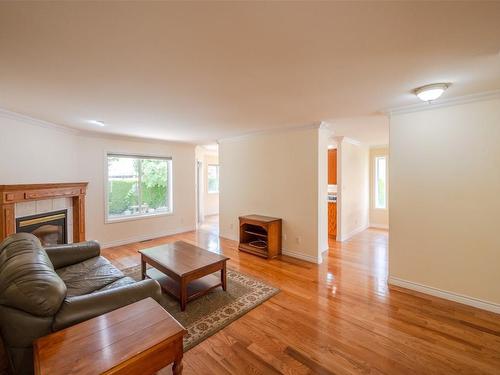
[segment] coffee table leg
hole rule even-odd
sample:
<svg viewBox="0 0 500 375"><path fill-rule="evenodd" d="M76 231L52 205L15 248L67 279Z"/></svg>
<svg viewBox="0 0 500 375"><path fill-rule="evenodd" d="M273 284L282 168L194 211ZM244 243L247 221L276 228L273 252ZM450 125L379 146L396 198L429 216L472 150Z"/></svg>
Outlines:
<svg viewBox="0 0 500 375"><path fill-rule="evenodd" d="M173 375L181 375L183 370L182 358L178 359L176 359L173 364L172 371Z"/></svg>
<svg viewBox="0 0 500 375"><path fill-rule="evenodd" d="M180 282L180 303L181 311L184 311L186 307L187 299L187 284L183 277Z"/></svg>
<svg viewBox="0 0 500 375"><path fill-rule="evenodd" d="M141 253L141 276L143 281L146 277L146 263L143 256L142 255Z"/></svg>
<svg viewBox="0 0 500 375"><path fill-rule="evenodd" d="M223 267L221 271L221 278L222 288L225 292L227 288L226 279L226 262L224 262L223 265Z"/></svg>

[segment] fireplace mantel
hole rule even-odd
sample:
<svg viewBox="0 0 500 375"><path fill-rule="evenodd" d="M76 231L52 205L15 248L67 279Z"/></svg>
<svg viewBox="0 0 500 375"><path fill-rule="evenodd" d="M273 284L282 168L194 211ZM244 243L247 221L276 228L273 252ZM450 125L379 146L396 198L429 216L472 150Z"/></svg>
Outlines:
<svg viewBox="0 0 500 375"><path fill-rule="evenodd" d="M73 204L73 242L80 242L85 240L85 198L88 182L79 182L77 183L59 183L37 184L0 185L0 241L11 234L15 233L15 204L17 203L57 198L72 198Z"/></svg>

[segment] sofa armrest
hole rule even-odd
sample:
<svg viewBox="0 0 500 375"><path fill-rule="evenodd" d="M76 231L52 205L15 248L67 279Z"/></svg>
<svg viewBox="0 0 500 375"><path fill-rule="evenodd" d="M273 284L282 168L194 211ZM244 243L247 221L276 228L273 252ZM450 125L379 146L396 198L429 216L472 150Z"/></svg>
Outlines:
<svg viewBox="0 0 500 375"><path fill-rule="evenodd" d="M55 269L82 262L83 261L100 255L100 244L96 241L88 241L84 242L50 247L44 249L46 252Z"/></svg>
<svg viewBox="0 0 500 375"><path fill-rule="evenodd" d="M60 330L65 328L125 306L146 298L151 297L159 302L161 295L161 289L158 282L152 279L148 279L128 285L90 294L67 298L63 303L61 308L55 317L52 327L54 331Z"/></svg>

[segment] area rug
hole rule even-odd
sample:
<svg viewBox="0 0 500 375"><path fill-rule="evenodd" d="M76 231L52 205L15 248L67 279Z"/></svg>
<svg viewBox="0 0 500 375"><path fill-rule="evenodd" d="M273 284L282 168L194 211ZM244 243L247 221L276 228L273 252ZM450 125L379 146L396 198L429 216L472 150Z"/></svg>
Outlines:
<svg viewBox="0 0 500 375"><path fill-rule="evenodd" d="M279 292L279 289L247 275L227 269L227 292L222 291L222 288L217 288L205 295L188 303L185 311L181 312L178 301L166 293L162 293L161 305L189 331L184 338L184 351L188 350L226 326ZM139 265L122 270L124 274L137 280L141 280L141 267Z"/></svg>

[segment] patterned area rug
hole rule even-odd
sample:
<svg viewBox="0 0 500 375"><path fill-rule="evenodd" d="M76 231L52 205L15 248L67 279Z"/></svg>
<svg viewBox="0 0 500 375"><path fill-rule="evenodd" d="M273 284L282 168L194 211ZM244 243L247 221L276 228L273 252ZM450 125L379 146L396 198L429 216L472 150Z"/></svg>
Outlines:
<svg viewBox="0 0 500 375"><path fill-rule="evenodd" d="M185 311L181 313L178 301L166 293L162 293L161 305L186 328L188 332L184 338L184 351L188 350L226 326L280 291L278 289L242 273L227 269L227 289L225 293L220 287L203 296L188 303ZM139 265L122 270L124 274L137 280L141 280L141 269Z"/></svg>

